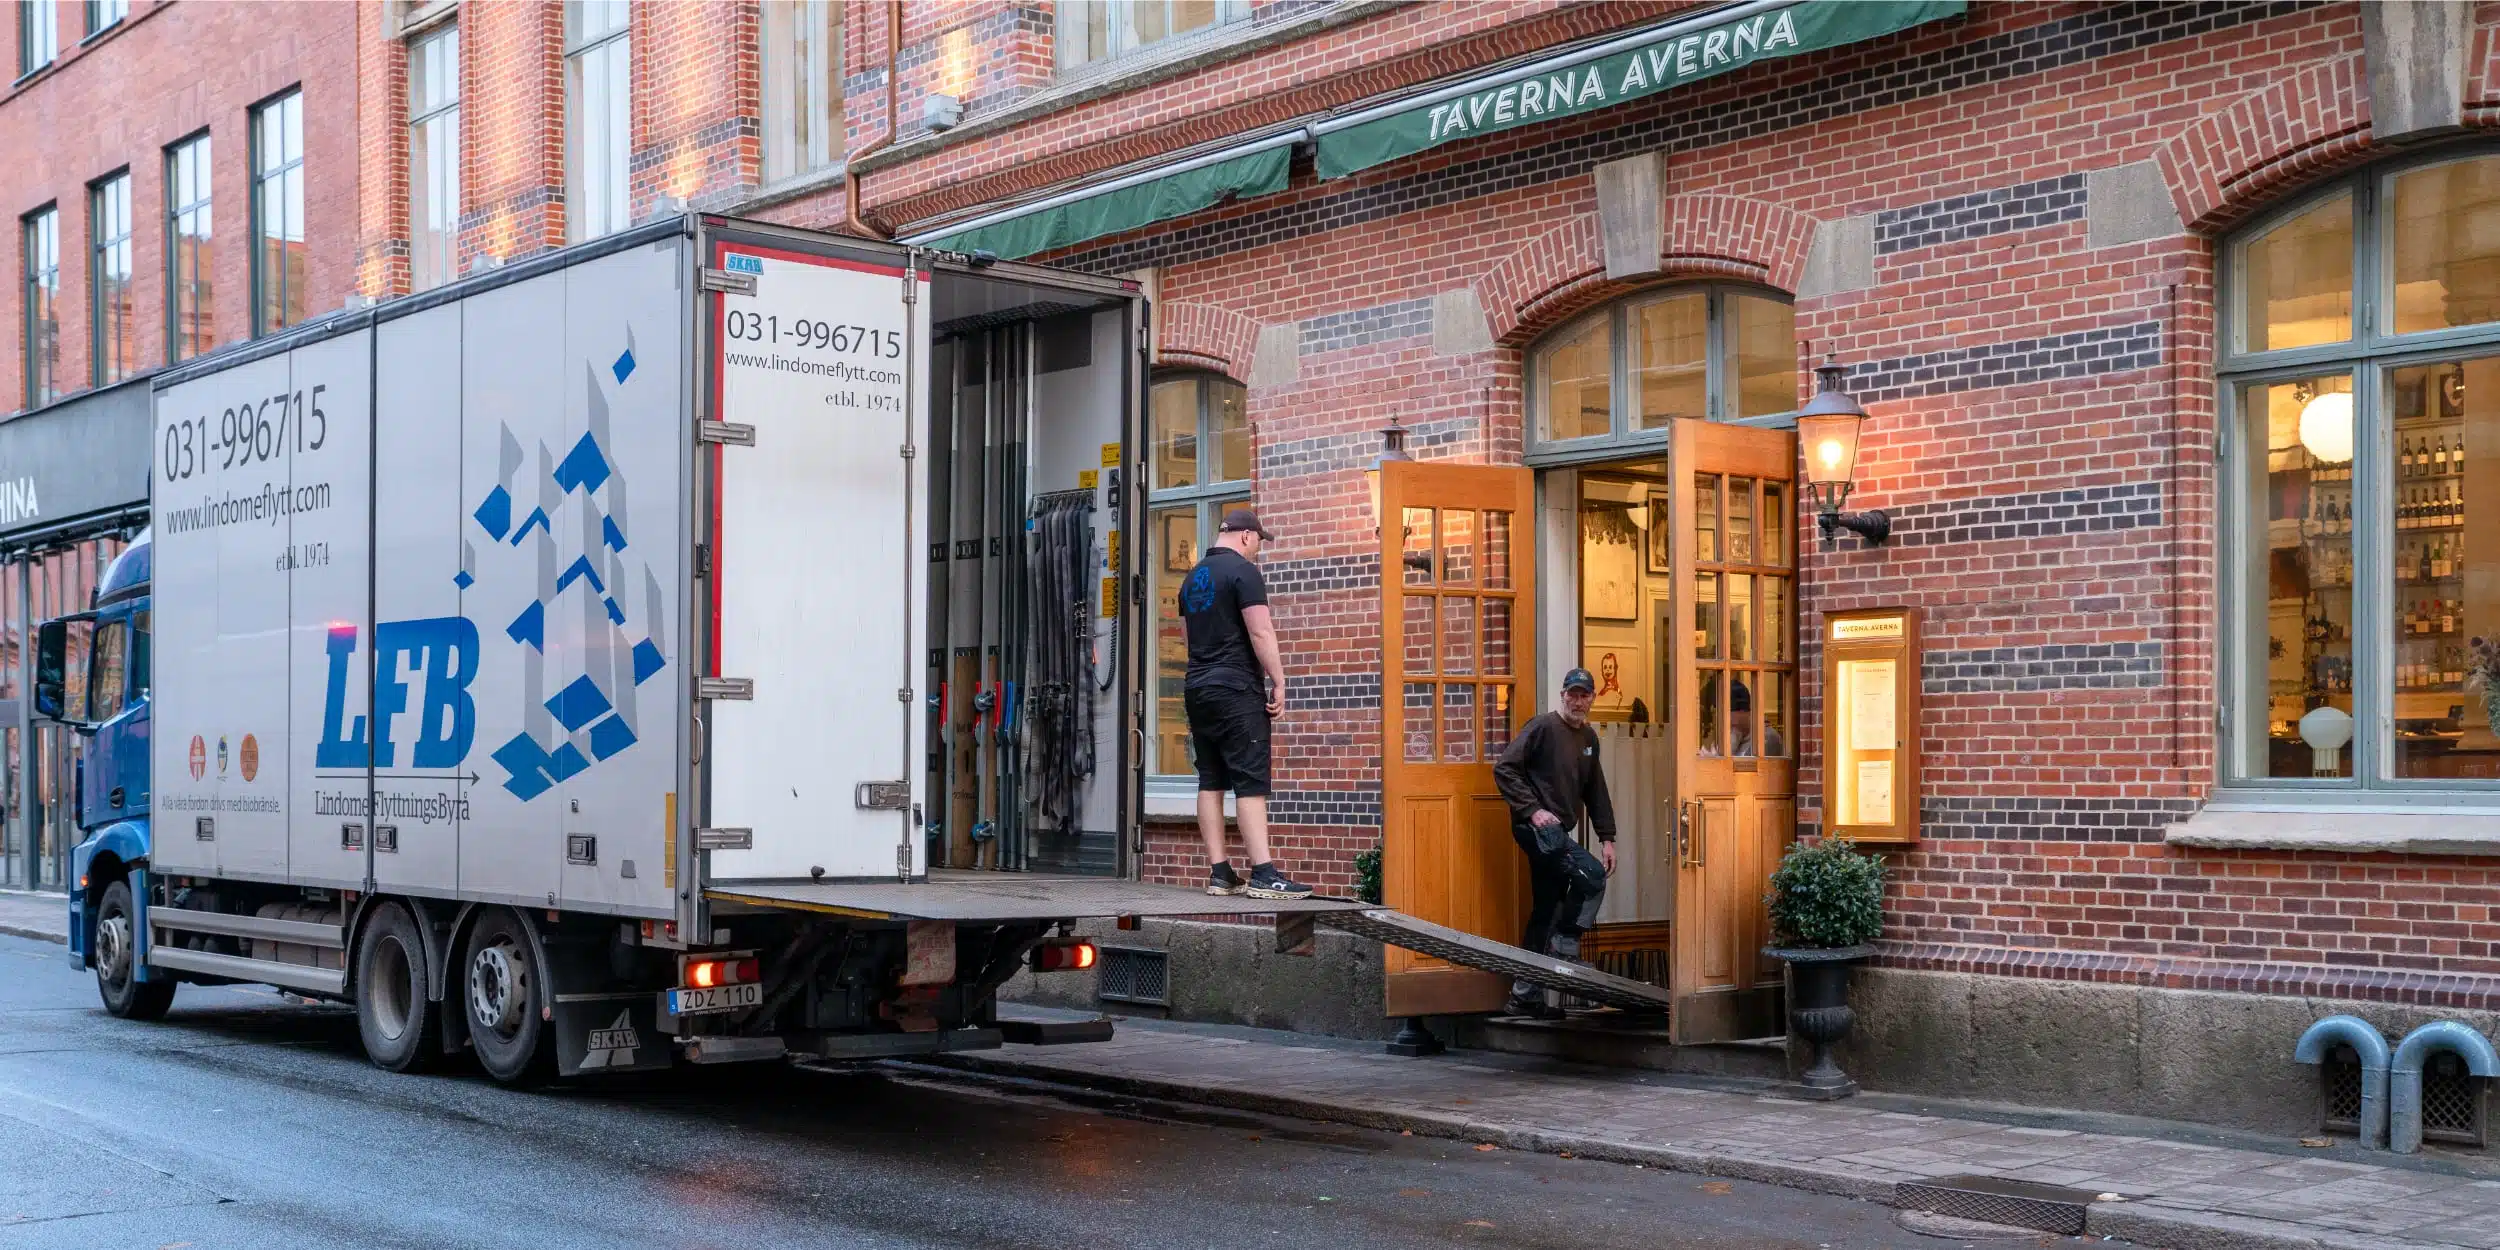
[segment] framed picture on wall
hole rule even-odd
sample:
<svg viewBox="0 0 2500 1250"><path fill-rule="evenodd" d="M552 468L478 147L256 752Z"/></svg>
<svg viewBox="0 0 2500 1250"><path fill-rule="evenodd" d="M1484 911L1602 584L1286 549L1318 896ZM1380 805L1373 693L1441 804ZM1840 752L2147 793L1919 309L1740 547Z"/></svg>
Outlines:
<svg viewBox="0 0 2500 1250"><path fill-rule="evenodd" d="M1196 517L1193 511L1164 516L1161 546L1164 553L1164 571L1174 573L1185 573L1194 567L1198 558L1196 547Z"/></svg>
<svg viewBox="0 0 2500 1250"><path fill-rule="evenodd" d="M1580 514L1582 544L1581 563L1582 614L1585 618L1620 621L1637 620L1641 586L1642 532L1629 521L1628 508L1619 505L1605 508L1583 508Z"/></svg>
<svg viewBox="0 0 2500 1250"><path fill-rule="evenodd" d="M1670 492L1662 489L1652 489L1647 496L1647 528L1644 536L1647 553L1646 565L1648 573L1662 575L1672 573L1672 505Z"/></svg>
<svg viewBox="0 0 2500 1250"><path fill-rule="evenodd" d="M1591 710L1592 717L1614 721L1631 720L1637 704L1645 718L1655 714L1646 698L1647 663L1644 649L1636 638L1628 637L1618 641L1589 641L1583 644L1582 664L1596 677L1597 691Z"/></svg>

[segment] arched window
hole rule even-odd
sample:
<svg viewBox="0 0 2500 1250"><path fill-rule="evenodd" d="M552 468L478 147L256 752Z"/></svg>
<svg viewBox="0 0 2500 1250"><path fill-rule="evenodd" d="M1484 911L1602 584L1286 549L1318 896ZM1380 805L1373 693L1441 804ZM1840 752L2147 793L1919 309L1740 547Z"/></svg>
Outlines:
<svg viewBox="0 0 2500 1250"><path fill-rule="evenodd" d="M2250 225L2225 248L2220 286L2224 633L2220 640L2225 784L2309 792L2320 801L2396 790L2500 802L2500 664L2489 646L2500 637L2500 153L2449 152L2364 170Z"/></svg>
<svg viewBox="0 0 2500 1250"><path fill-rule="evenodd" d="M1745 287L1687 286L1631 298L1584 316L1547 336L1530 356L1528 438L1531 455L1541 460L1570 459L1629 446L1662 445L1673 417L1697 416L1726 421L1778 419L1799 405L1793 307L1781 296Z"/></svg>
<svg viewBox="0 0 2500 1250"><path fill-rule="evenodd" d="M1195 774L1182 698L1187 649L1177 602L1179 583L1210 543L1227 507L1250 503L1254 466L1244 386L1220 375L1190 373L1159 376L1151 389L1147 552L1155 605L1148 774L1185 779Z"/></svg>

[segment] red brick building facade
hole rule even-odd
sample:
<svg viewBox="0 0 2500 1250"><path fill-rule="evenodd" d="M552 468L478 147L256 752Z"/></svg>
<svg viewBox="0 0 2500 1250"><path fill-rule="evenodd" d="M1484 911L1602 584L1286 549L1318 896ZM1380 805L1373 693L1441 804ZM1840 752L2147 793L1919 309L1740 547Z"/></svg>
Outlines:
<svg viewBox="0 0 2500 1250"><path fill-rule="evenodd" d="M1875 1083L2150 1110L2237 1087L2218 1117L2272 1123L2301 1074L2282 1059L2316 998L2352 1003L2392 1030L2440 1013L2500 1010L2500 803L2457 651L2468 632L2500 633L2500 571L2469 562L2500 485L2475 486L2500 447L2500 412L2478 402L2481 166L2500 108L2500 5L1974 3L1962 13L1564 117L1454 140L1337 178L1296 153L1283 185L1033 257L1145 284L1164 378L1196 379L1191 446L1233 438L1252 463L1207 469L1169 507L1252 498L1281 539L1264 558L1293 687L1277 740L1279 855L1298 876L1341 890L1382 833L1381 571L1364 473L1395 422L1420 460L1535 466L1565 526L1601 464L1659 454L1645 405L1679 385L1637 353L1712 343L1701 412L1750 419L1809 393L1808 363L1835 357L1870 413L1851 504L1891 514L1886 545L1797 543L1795 690L1762 693L1794 747L1798 832L1823 827L1821 625L1836 610L1910 606L1922 614L1920 839L1897 850L1880 967L1866 979L1864 1062ZM260 74L129 134L107 97L147 98L84 61L196 55L204 39L269 40L267 9L142 3L124 30L0 98L75 133L10 172L21 212L128 161L153 205L156 150L193 127L227 127L294 73L354 74L310 83L314 307L411 291L412 223L429 212L410 176L412 42L461 30L455 246L462 270L559 245L583 232L588 60L617 29L626 41L623 216L692 207L885 236L936 238L977 218L1698 12L1684 3L1442 5L1245 0L1141 5L631 3L615 20L549 3L390 4L302 17L295 53L218 58ZM1560 447L1552 408L1582 335L1611 354L1610 433ZM1180 779L1151 781L1144 872L1180 882L1203 871ZM2337 386L2360 390L2365 451L2333 462L2282 432ZM2438 256L2412 261L2408 171L2455 162ZM2407 523L2451 477L2466 493L2454 540ZM2321 706L2361 721L2314 766L2299 717ZM2430 583L2457 581L2446 627L2414 632ZM2056 1060L2007 1075L1982 1061L1998 1039ZM2138 1062L2161 1047L2212 1080L2190 1089ZM2414 437L2441 439L2440 473L2411 477ZM2336 594L2332 564L2350 556L2377 589ZM240 150L219 168L218 203L242 203ZM2341 525L2361 536L2323 555L2295 540Z"/></svg>

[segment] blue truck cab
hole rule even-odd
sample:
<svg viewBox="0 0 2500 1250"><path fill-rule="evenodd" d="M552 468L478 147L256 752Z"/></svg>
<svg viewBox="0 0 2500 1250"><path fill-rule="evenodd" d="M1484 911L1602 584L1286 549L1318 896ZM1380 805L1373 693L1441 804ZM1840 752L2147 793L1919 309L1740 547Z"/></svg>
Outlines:
<svg viewBox="0 0 2500 1250"><path fill-rule="evenodd" d="M171 1000L172 978L151 977L144 961L150 797L150 535L144 532L110 564L87 611L43 623L38 629L34 697L38 713L66 725L84 739L73 775L73 808L82 837L71 855L73 887L69 897L69 957L75 966L94 968L106 1006L118 1016L160 1016Z"/></svg>

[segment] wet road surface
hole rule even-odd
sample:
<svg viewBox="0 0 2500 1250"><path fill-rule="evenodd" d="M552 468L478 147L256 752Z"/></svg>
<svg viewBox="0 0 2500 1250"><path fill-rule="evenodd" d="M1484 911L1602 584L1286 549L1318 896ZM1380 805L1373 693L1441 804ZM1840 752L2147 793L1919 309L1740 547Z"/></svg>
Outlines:
<svg viewBox="0 0 2500 1250"><path fill-rule="evenodd" d="M513 1093L462 1067L442 1076L391 1076L364 1062L346 1009L301 1004L261 989L184 987L164 1023L114 1021L57 946L0 936L0 1247L288 1250L297 1247L1193 1247L1526 1247L1578 1250L1896 1250L2081 1244L2043 1237L1973 1242L1914 1234L1878 1205L1763 1186L1339 1127L964 1078L895 1064L833 1072L748 1064Z"/></svg>

